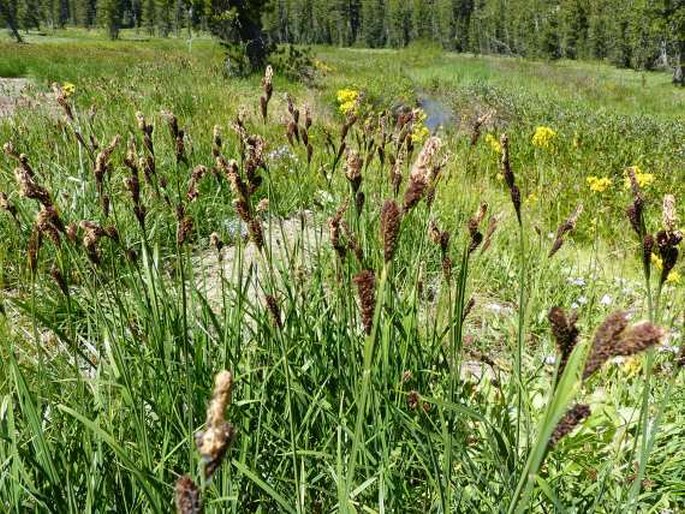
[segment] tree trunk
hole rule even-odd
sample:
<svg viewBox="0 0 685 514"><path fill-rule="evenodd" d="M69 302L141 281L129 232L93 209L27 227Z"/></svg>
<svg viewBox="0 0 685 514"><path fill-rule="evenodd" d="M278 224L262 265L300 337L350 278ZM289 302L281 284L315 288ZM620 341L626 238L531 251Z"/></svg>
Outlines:
<svg viewBox="0 0 685 514"><path fill-rule="evenodd" d="M23 43L23 39L19 33L14 14L11 9L8 0L0 0L0 17L5 18L8 28L15 39L17 43Z"/></svg>
<svg viewBox="0 0 685 514"><path fill-rule="evenodd" d="M673 74L672 82L677 85L685 86L685 39L682 40L677 43L678 54L676 57L676 61Z"/></svg>

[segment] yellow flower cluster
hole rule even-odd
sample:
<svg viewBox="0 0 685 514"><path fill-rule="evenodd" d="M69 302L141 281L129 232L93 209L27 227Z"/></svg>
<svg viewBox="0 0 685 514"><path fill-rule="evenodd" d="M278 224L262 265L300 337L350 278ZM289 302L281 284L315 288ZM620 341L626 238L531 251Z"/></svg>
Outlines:
<svg viewBox="0 0 685 514"><path fill-rule="evenodd" d="M357 102L359 98L359 91L350 88L346 88L337 91L337 99L339 106L339 111L344 115L353 112L357 107Z"/></svg>
<svg viewBox="0 0 685 514"><path fill-rule="evenodd" d="M420 144L424 142L429 136L430 132L428 128L425 124L427 117L426 113L421 109L417 109L415 119L412 130L411 137L413 143Z"/></svg>
<svg viewBox="0 0 685 514"><path fill-rule="evenodd" d="M63 93L66 98L67 96L67 98L71 96L75 93L76 87L73 83L68 82L64 82L61 87Z"/></svg>
<svg viewBox="0 0 685 514"><path fill-rule="evenodd" d="M319 71L325 74L328 73L333 72L334 68L323 61L315 58L314 63L314 67Z"/></svg>
<svg viewBox="0 0 685 514"><path fill-rule="evenodd" d="M646 187L652 184L655 180L654 174L648 173L643 173L641 169L637 166L632 166L635 172L635 176L639 187L642 188ZM628 172L626 169L625 174L624 185L625 189L631 189L631 184Z"/></svg>
<svg viewBox="0 0 685 514"><path fill-rule="evenodd" d="M623 362L622 369L625 374L629 377L633 377L637 376L640 372L642 368L642 360L640 354L629 358Z"/></svg>
<svg viewBox="0 0 685 514"><path fill-rule="evenodd" d="M612 185L612 180L607 177L587 176L586 181L591 191L599 193L603 192Z"/></svg>
<svg viewBox="0 0 685 514"><path fill-rule="evenodd" d="M501 144L494 135L488 133L485 137L485 141L490 147L492 151L498 154L500 154L502 150Z"/></svg>
<svg viewBox="0 0 685 514"><path fill-rule="evenodd" d="M545 126L537 126L532 139L532 144L537 147L544 148L549 148L553 140L556 138L557 134L552 128Z"/></svg>
<svg viewBox="0 0 685 514"><path fill-rule="evenodd" d="M681 275L677 270L672 270L666 278L666 282L670 284L680 284L681 280ZM651 261L655 268L659 270L663 270L663 260L658 255L651 253Z"/></svg>
<svg viewBox="0 0 685 514"><path fill-rule="evenodd" d="M651 262L657 269L661 270L663 266L663 262L661 258L655 254L651 253Z"/></svg>
<svg viewBox="0 0 685 514"><path fill-rule="evenodd" d="M670 272L666 280L667 283L676 284L680 284L681 280L681 276L679 272L674 270Z"/></svg>

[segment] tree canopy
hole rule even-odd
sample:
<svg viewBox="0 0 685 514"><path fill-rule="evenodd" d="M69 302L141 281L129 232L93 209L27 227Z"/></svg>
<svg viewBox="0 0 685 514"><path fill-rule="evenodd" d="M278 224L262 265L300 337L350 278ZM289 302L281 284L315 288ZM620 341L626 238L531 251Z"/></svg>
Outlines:
<svg viewBox="0 0 685 514"><path fill-rule="evenodd" d="M121 28L133 28L164 36L184 30L209 30L227 44L241 45L252 67L260 67L270 43L353 45L372 47L402 47L418 40L433 41L451 51L504 54L536 58L601 59L610 61L619 66L645 70L671 67L674 71L674 80L682 83L685 57L685 0L508 0L0 0L0 18L19 36L19 30L70 25L90 27L98 24L106 28L111 37L116 38Z"/></svg>

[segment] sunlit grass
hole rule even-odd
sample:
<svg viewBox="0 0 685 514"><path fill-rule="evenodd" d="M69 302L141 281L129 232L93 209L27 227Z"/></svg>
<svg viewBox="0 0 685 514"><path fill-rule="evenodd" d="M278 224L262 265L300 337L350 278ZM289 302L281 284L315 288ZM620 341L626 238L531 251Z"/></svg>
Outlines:
<svg viewBox="0 0 685 514"><path fill-rule="evenodd" d="M121 41L108 42L96 33L72 30L28 37L29 45L0 44L0 75L29 77L34 85L12 117L0 120L0 142L15 145L0 156L0 188L9 202L0 215L0 511L167 512L172 509L176 479L187 474L199 485L207 512L611 512L683 509L681 382L675 360L683 335L683 284L665 283L658 302L647 303L647 288L658 297L659 270L644 281L642 246L624 212L635 196L625 185L626 167L637 165L655 180L642 186L647 231L662 229L661 197L683 192L677 171L685 151L679 114L685 95L667 87L668 76L617 70L598 64L524 62L512 59L447 54L421 45L403 51L315 48L313 54L327 65L310 88L276 77L266 124L260 116L260 76L233 80L223 75L222 48L206 37L159 39L124 31ZM445 111L450 121L438 130L441 158L427 166L438 179L433 203L422 200L402 213L396 249L387 261L381 231L381 206L392 197L391 158L404 157L397 205L403 206L421 144L408 155L395 116L402 107L416 108L428 97ZM662 346L648 354L610 362L584 384L579 379L597 326L616 310L629 310L632 323L649 318L665 330ZM214 376L223 369L232 371L236 386L226 416L238 435L211 481L200 480L208 462L195 448L195 434L203 428ZM28 266L39 203L20 194L13 169L24 166L17 154L25 152L37 182L48 190L63 224L79 226L72 241L66 228L55 245L45 229L34 269ZM547 314L554 305L578 313L580 341L555 389L557 354ZM255 187L246 194L228 171L234 158L244 181L249 160L234 124L241 112L246 130L267 142ZM589 405L592 415L550 450L547 445L557 423L574 401ZM509 134L512 167L521 195L522 223L519 227L500 161L500 133ZM139 158L149 156L135 111L152 124L156 173L147 182ZM558 253L548 258L557 230L581 202L585 208ZM97 155L118 133L121 137L99 188L93 171ZM53 83L75 85L68 99L75 119L67 120L49 85ZM352 99L343 111L367 114L341 136L340 90ZM285 132L296 114L287 111L286 91L299 111L298 141L290 145ZM185 133L182 160L168 124L171 111ZM134 214L132 177L138 175L144 224ZM306 103L314 121L306 133L315 151L309 163L303 139ZM93 250L85 222L118 229L99 235ZM195 196L188 194L190 177L198 164L206 167ZM382 162L378 152L383 132L375 123L383 111L389 118ZM486 250L478 243L493 215L497 226ZM607 187L591 189L587 177L610 178ZM358 284L376 277L371 301ZM532 142L537 127L550 127L543 144ZM467 227L484 201L488 206L484 219ZM361 157L358 161L340 153L341 140ZM336 215L342 247L332 246ZM266 234L260 251L252 223ZM220 125L221 145L213 141L214 125Z"/></svg>

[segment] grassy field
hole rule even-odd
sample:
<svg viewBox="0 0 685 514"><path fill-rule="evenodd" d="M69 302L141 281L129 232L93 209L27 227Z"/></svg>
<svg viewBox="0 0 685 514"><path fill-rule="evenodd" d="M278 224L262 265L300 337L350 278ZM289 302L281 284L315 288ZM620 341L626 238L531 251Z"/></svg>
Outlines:
<svg viewBox="0 0 685 514"><path fill-rule="evenodd" d="M12 111L0 120L0 345L0 511L15 512L197 512L197 497L207 512L407 512L664 513L685 511L685 425L683 419L684 280L678 258L680 198L685 158L685 91L671 87L667 74L629 72L594 63L542 62L444 53L427 45L401 51L313 48L314 80L296 84L276 73L265 119L259 97L268 98L260 75L238 81L224 76L222 47L205 37L160 40L125 31L116 43L87 32L59 31L47 35L29 34L27 46L0 39L0 95ZM11 78L27 78L20 96L10 90Z"/></svg>

